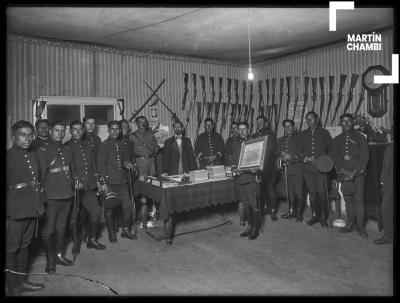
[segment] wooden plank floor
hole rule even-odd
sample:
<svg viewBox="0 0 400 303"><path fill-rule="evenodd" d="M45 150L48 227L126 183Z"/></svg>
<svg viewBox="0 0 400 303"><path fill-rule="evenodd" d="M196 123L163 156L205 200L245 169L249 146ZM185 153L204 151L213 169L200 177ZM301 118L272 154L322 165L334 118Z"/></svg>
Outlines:
<svg viewBox="0 0 400 303"><path fill-rule="evenodd" d="M101 241L108 246L104 251L89 250L83 247L73 267L57 267L57 274L67 274L81 276L102 282L122 296L149 295L252 295L280 296L285 295L316 295L339 296L343 295L378 296L393 295L393 245L377 246L371 241L379 236L378 231L369 229L369 239L361 239L356 231L346 235L338 233L337 228L324 229L318 224L311 227L304 223L279 219L273 223L267 214L263 232L257 240L251 241L246 238L240 238L239 234L243 229L239 224L236 211L228 208L222 215L232 220L233 224L220 227L212 230L175 237L172 247L154 240L141 230L137 241L133 241L119 238L118 244L109 244L105 233ZM46 296L114 296L114 293L97 283L85 280L81 278L49 275L32 275L30 281L46 283L46 289L33 295ZM44 256L38 256L34 261L32 272L44 272L45 260ZM287 208L281 205L282 212ZM69 247L67 256L71 256Z"/></svg>

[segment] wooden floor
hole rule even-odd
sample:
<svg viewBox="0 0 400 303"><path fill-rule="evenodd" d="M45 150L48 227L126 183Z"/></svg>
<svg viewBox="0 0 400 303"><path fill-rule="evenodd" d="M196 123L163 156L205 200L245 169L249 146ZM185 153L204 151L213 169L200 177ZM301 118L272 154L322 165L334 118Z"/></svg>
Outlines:
<svg viewBox="0 0 400 303"><path fill-rule="evenodd" d="M73 267L57 267L57 275L32 275L29 280L45 283L47 289L33 295L46 296L77 296L194 295L250 295L281 296L316 295L339 296L343 295L376 296L384 296L393 295L393 245L380 246L373 244L372 240L380 236L379 232L369 227L369 238L365 239L360 238L357 232L345 234L338 233L337 228L324 229L318 224L311 227L304 223L279 219L276 223L266 216L263 232L257 240L251 241L246 238L240 238L239 233L244 229L240 226L235 209L228 209L221 214L226 218L231 219L233 223L212 230L175 237L172 247L154 240L141 230L137 241L119 239L118 244L109 244L105 232L102 241L108 248L103 251L88 250L84 246ZM37 273L44 272L45 259L42 254L35 259L32 271ZM70 247L66 256L71 256ZM106 287L94 281L104 283ZM75 277L58 275L74 275ZM282 212L287 208L282 206Z"/></svg>

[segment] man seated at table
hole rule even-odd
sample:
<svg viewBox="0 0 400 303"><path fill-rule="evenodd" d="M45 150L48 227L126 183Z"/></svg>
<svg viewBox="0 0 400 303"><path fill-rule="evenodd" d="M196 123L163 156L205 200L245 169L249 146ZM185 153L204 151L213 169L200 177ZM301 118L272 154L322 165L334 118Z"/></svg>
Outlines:
<svg viewBox="0 0 400 303"><path fill-rule="evenodd" d="M173 175L187 173L191 171L196 169L196 165L191 140L183 135L183 130L184 130L182 122L178 121L173 123L173 129L175 135L169 138L164 142L163 161L163 168L164 172L163 175Z"/></svg>

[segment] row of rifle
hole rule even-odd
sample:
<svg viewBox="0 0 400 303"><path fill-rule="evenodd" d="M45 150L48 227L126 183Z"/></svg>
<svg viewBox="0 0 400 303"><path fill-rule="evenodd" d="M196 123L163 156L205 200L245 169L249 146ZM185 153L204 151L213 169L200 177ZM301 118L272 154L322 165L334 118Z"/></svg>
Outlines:
<svg viewBox="0 0 400 303"><path fill-rule="evenodd" d="M239 80L235 79L227 78L226 86L227 92L227 102L222 102L223 96L223 77L218 77L218 100L215 102L215 77L209 76L209 87L211 91L209 98L207 98L206 89L205 76L199 75L201 90L201 99L197 99L196 74L191 73L191 82L192 94L187 103L189 90L188 88L189 74L184 72L184 95L182 103L182 110L187 109L186 122L186 127L189 123L189 121L195 107L197 108L197 123L196 136L198 135L202 121L206 118L213 118L217 126L222 103L220 134L225 129L230 108L230 121L247 121L250 125L250 131L252 131L254 124L253 89L253 82L242 80L241 99L239 95ZM282 106L285 106L286 111L282 118L295 120L296 112L301 113L300 131L302 130L304 117L306 111L315 110L317 101L317 87L319 82L320 98L319 117L322 119L323 110L325 106L325 77L314 78L305 76L303 82L304 86L303 99L303 108L298 111L297 106L300 100L300 77L294 77L294 100L292 101L292 95L291 91L292 77L279 78L279 91L278 100L276 100L277 92L277 84L278 78L267 79L258 81L259 110L258 114L267 117L269 121L273 122L276 131L280 122ZM339 87L336 105L332 119L330 123L332 125L342 104L343 96L343 92L347 78L347 74L340 74ZM330 111L334 102L334 88L335 76L329 76L328 82L329 86L328 99L325 121L322 125L326 128ZM347 112L353 99L353 91L359 78L359 74L352 74L351 76L347 98L346 102L344 106L343 113ZM363 86L361 91L354 114L358 113L364 99L365 88ZM265 80L266 90L266 98L263 97L263 84ZM293 117L289 117L290 105L292 104ZM232 103L232 81L233 86L235 101ZM286 100L284 100L284 93L285 89L284 84L286 78ZM309 87L311 79L311 95L309 104ZM250 89L247 97L246 92L247 87Z"/></svg>

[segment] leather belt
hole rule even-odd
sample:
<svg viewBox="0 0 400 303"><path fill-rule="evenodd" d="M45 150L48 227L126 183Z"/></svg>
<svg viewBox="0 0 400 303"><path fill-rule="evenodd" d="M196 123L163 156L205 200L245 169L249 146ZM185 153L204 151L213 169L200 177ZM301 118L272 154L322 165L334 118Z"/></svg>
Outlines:
<svg viewBox="0 0 400 303"><path fill-rule="evenodd" d="M63 167L54 168L49 170L50 173L55 173L63 171L69 171L70 169L70 167L68 166L61 166Z"/></svg>
<svg viewBox="0 0 400 303"><path fill-rule="evenodd" d="M39 183L35 181L30 181L32 182L27 182L11 185L8 186L8 189L12 190L13 189L19 189L24 188L30 186L38 186L39 184Z"/></svg>
<svg viewBox="0 0 400 303"><path fill-rule="evenodd" d="M136 155L134 156L138 159L148 159L155 158L153 156L149 155L142 156Z"/></svg>

